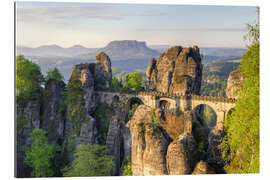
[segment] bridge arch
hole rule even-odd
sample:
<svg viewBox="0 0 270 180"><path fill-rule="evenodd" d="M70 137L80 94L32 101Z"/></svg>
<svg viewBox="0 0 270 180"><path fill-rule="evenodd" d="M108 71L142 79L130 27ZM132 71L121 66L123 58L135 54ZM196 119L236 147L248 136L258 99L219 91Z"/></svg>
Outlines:
<svg viewBox="0 0 270 180"><path fill-rule="evenodd" d="M178 107L179 109L179 103L176 103L178 102L174 99L166 97L162 97L158 99L158 108L162 109L163 110L175 111Z"/></svg>
<svg viewBox="0 0 270 180"><path fill-rule="evenodd" d="M197 106L193 108L193 112L196 118L200 123L202 125L208 128L209 130L215 128L217 121L217 113L215 109L207 104L198 104Z"/></svg>

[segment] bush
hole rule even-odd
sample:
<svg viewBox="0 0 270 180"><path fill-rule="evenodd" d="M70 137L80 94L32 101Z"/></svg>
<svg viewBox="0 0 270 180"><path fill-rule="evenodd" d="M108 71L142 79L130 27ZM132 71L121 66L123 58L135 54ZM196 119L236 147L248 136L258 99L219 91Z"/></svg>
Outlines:
<svg viewBox="0 0 270 180"><path fill-rule="evenodd" d="M54 80L63 81L64 78L61 74L57 68L53 68L55 69L50 69L47 73L46 77L45 78L46 81L53 79Z"/></svg>
<svg viewBox="0 0 270 180"><path fill-rule="evenodd" d="M48 143L47 137L45 135L45 131L41 129L35 129L31 132L30 136L31 140L30 144L30 148L26 151L25 163L29 166L33 168L32 175L34 177L50 177L54 175L53 166L54 150L54 146L49 144Z"/></svg>
<svg viewBox="0 0 270 180"><path fill-rule="evenodd" d="M140 91L144 89L142 83L142 75L141 75L138 73L132 72L126 76L126 80L125 89L135 90Z"/></svg>
<svg viewBox="0 0 270 180"><path fill-rule="evenodd" d="M79 144L81 145L77 146L75 154L75 158L72 162L70 166L65 167L62 171L64 176L67 177L77 177L96 176L110 176L112 172L114 167L113 158L112 156L107 155L107 151L105 146L94 144L95 145L87 144Z"/></svg>
<svg viewBox="0 0 270 180"><path fill-rule="evenodd" d="M20 98L28 98L32 96L34 95L32 94L39 94L35 92L40 92L41 90L41 86L44 81L44 79L41 73L40 68L38 65L32 62L27 59L25 59L23 55L20 55L16 57L16 95Z"/></svg>
<svg viewBox="0 0 270 180"><path fill-rule="evenodd" d="M115 77L114 76L110 83L110 86L111 88L120 90L122 87L122 85L120 81Z"/></svg>
<svg viewBox="0 0 270 180"><path fill-rule="evenodd" d="M121 175L126 176L132 176L132 166L131 162L128 162L128 164L124 166L123 174Z"/></svg>

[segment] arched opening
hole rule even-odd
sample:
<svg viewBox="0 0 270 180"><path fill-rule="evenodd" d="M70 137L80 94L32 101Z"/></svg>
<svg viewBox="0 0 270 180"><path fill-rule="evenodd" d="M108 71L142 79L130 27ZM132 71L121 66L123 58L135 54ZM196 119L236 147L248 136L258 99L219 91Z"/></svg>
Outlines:
<svg viewBox="0 0 270 180"><path fill-rule="evenodd" d="M118 108L119 96L115 95L113 98L111 103L112 107L116 108L117 106Z"/></svg>
<svg viewBox="0 0 270 180"><path fill-rule="evenodd" d="M216 126L217 116L216 112L214 110L211 106L204 104L200 104L202 105L198 105L194 110L195 115L196 119L200 122L201 126L202 124L205 128L206 126L209 130L214 128Z"/></svg>
<svg viewBox="0 0 270 180"><path fill-rule="evenodd" d="M207 151L208 147L208 136L211 130L215 128L217 120L217 115L213 108L208 105L204 104L200 104L195 108L193 110L193 118L192 129L192 133L198 144L198 148L200 152L205 152ZM203 156L204 153L202 153Z"/></svg>
<svg viewBox="0 0 270 180"><path fill-rule="evenodd" d="M165 100L161 100L159 103L159 108L160 106L161 111L165 112L169 110L170 104L169 102Z"/></svg>
<svg viewBox="0 0 270 180"><path fill-rule="evenodd" d="M125 123L129 121L131 119L135 112L138 106L143 104L142 100L136 97L131 97L133 98L129 99L128 104L128 118L127 116L126 121Z"/></svg>
<svg viewBox="0 0 270 180"><path fill-rule="evenodd" d="M232 108L228 111L227 112L225 117L225 121L232 116L233 111L235 111L235 108Z"/></svg>

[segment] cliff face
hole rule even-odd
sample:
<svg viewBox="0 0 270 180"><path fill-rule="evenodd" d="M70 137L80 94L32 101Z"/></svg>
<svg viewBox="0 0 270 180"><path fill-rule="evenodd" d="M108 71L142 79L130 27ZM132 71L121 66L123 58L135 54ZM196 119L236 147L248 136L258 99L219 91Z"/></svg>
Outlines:
<svg viewBox="0 0 270 180"><path fill-rule="evenodd" d="M133 175L161 175L168 174L170 175L200 173L205 174L213 172L207 161L212 154L211 149L216 150L213 143L214 137L208 137L209 129L205 128L203 122L200 122L196 113L187 109L182 112L169 112L159 109L152 109L146 105L142 105L137 108L135 113L130 122L130 128L132 140L132 167ZM199 94L201 84L202 72L202 65L198 47L188 48L183 48L179 46L170 48L159 56L158 60L152 58L146 71L147 85L147 90L158 91L169 93L194 94ZM207 140L212 142L210 147ZM158 123L156 122L158 118Z"/></svg>
<svg viewBox="0 0 270 180"><path fill-rule="evenodd" d="M150 107L144 105L140 105L137 109L135 113L130 122L130 126L132 141L132 171L133 175L161 175L168 174L166 166L166 158L167 148L170 142L170 140L163 130L153 123L153 120L150 113L151 109ZM160 111L153 112L156 116L160 116Z"/></svg>
<svg viewBox="0 0 270 180"><path fill-rule="evenodd" d="M148 67L146 72L147 82L148 80L147 87L148 90L153 90L163 92L177 93L188 94L190 93L195 94L199 94L201 84L202 72L202 68L201 59L198 46L194 46L193 48L183 48L180 46L175 46L170 48L164 53L159 56L157 60L151 59Z"/></svg>
<svg viewBox="0 0 270 180"><path fill-rule="evenodd" d="M44 112L41 118L41 126L47 133L49 143L57 143L57 141L62 142L63 142L64 135L65 117L60 107L64 102L64 95L65 85L63 81L51 80L50 80L46 83L45 88L45 93L43 99L43 106Z"/></svg>
<svg viewBox="0 0 270 180"><path fill-rule="evenodd" d="M112 78L111 66L111 62L109 57L103 52L100 52L96 57L96 62L89 65L90 70L92 73L94 77L94 84L95 90L100 90L109 88L109 84Z"/></svg>
<svg viewBox="0 0 270 180"><path fill-rule="evenodd" d="M228 79L227 84L226 94L228 98L237 98L239 94L240 89L241 91L243 80L244 82L244 77L239 70L236 70L231 72Z"/></svg>
<svg viewBox="0 0 270 180"><path fill-rule="evenodd" d="M25 154L25 150L24 146L25 146L29 145L30 139L30 133L31 133L33 129L40 128L40 124L41 116L40 118L41 110L41 99L40 97L34 100L30 100L26 103L17 101L17 132L17 150L16 148L17 154L16 152L17 160L17 167L15 171L16 171L17 177L30 177L31 173L31 168L30 168L24 164Z"/></svg>
<svg viewBox="0 0 270 180"><path fill-rule="evenodd" d="M98 143L98 132L97 127L98 119L93 118L93 114L97 107L98 103L94 93L95 90L103 90L109 88L109 84L112 78L111 65L110 59L105 53L101 52L96 57L96 62L88 64L79 64L74 66L73 72L69 83L75 83L75 81L79 80L81 84L80 88L76 86L74 91L82 89L83 91L82 93L83 99L79 100L79 98L74 100L82 102L76 102L84 104L84 107L80 107L86 110L82 116L84 120L78 119L79 127L78 131L76 135L76 145L83 143L88 143L92 144L94 143ZM71 118L69 117L66 123L67 125L67 134L72 136L75 134L69 130L73 127ZM74 104L74 107L68 107L72 112L71 108L76 109L76 104ZM79 107L78 111L82 110ZM69 86L73 86L72 84Z"/></svg>
<svg viewBox="0 0 270 180"><path fill-rule="evenodd" d="M135 113L130 122L129 129L130 127L132 142L132 172L134 176L141 175L168 175L187 174L191 174L199 158L199 155L197 143L192 134L185 131L185 127L182 126L182 130L178 128L179 132L175 134L173 131L169 131L169 129L173 129L171 126L171 128L164 126L166 123L166 119L159 119L159 122L157 122L156 118L161 118L161 111L158 109L151 109L149 106L142 105L137 108ZM168 128L165 130L164 128Z"/></svg>

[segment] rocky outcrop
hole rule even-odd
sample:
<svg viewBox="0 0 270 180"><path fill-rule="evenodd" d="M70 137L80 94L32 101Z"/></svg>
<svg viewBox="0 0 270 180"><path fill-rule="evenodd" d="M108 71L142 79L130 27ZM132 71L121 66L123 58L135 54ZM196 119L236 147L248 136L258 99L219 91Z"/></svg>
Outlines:
<svg viewBox="0 0 270 180"><path fill-rule="evenodd" d="M82 84L82 85L84 92L85 106L87 110L87 112L90 116L95 110L97 105L96 100L94 93L94 84L95 78L93 74L91 72L89 68L89 64L77 64L79 65L75 65L74 69L76 69L78 74L80 74L80 76L79 78Z"/></svg>
<svg viewBox="0 0 270 180"><path fill-rule="evenodd" d="M201 161L198 162L195 167L192 173L192 174L196 175L197 174L214 174L216 173L214 169L214 168L211 167L208 163L201 160Z"/></svg>
<svg viewBox="0 0 270 180"><path fill-rule="evenodd" d="M198 159L197 145L196 142L191 134L187 133L183 133L175 140L169 145L166 157L167 161L167 166L168 174L173 175L186 174L190 174L196 163Z"/></svg>
<svg viewBox="0 0 270 180"><path fill-rule="evenodd" d="M100 52L96 57L96 61L95 63L91 63L89 66L90 69L93 74L94 78L94 86L95 90L101 90L108 89L110 86L110 82L112 78L111 63L109 56L107 56L104 52Z"/></svg>
<svg viewBox="0 0 270 180"><path fill-rule="evenodd" d="M228 79L227 84L226 94L228 98L237 98L241 89L242 89L242 84L244 80L244 77L239 70L236 70L231 72Z"/></svg>
<svg viewBox="0 0 270 180"><path fill-rule="evenodd" d="M210 164L216 167L217 171L222 171L222 169L225 164L225 163L222 157L222 152L220 148L219 147L225 135L225 132L222 130L213 129L209 134L208 137L208 141L209 145L207 151L207 157L206 161Z"/></svg>
<svg viewBox="0 0 270 180"><path fill-rule="evenodd" d="M152 90L159 91L167 93L198 94L199 94L200 90L202 74L202 68L201 59L198 46L194 46L193 48L183 48L180 46L175 46L170 48L164 53L161 54L156 61L153 59L151 59L148 67L146 72L147 82L147 89Z"/></svg>
<svg viewBox="0 0 270 180"><path fill-rule="evenodd" d="M80 133L80 135L76 137L75 142L78 145L83 143L90 144L97 144L98 142L98 131L96 125L96 118L95 120L92 116L88 116L89 120L87 122L83 122L81 126Z"/></svg>
<svg viewBox="0 0 270 180"><path fill-rule="evenodd" d="M30 141L30 133L35 129L40 128L41 116L40 118L41 108L41 100L42 99L38 98L33 100L28 100L28 102L23 102L17 101L17 106L16 108L17 112L16 116L17 124L17 129L16 133L17 137L16 145L17 143L16 155L17 161L16 166L17 166L15 170L16 177L30 177L31 173L31 168L25 165L24 161L25 157L25 146L29 145Z"/></svg>
<svg viewBox="0 0 270 180"><path fill-rule="evenodd" d="M151 111L150 107L144 105L140 105L135 112L135 113L130 122L130 126L132 142L132 172L134 176L143 175L162 175L167 174L166 162L166 158L167 148L170 142L170 141L162 129L153 123L150 111ZM160 115L158 111L155 112L155 114Z"/></svg>
<svg viewBox="0 0 270 180"><path fill-rule="evenodd" d="M159 109L152 109L144 104L138 107L129 123L129 127L131 132L132 142L132 169L133 175L163 175L167 174L172 175L187 174L191 174L200 157L199 154L197 142L191 133L187 132L185 125L180 126L176 131L173 131L176 119L180 117L180 123L182 117L179 116L171 117L163 119L158 119L161 117L161 113ZM166 126L167 120L172 121Z"/></svg>
<svg viewBox="0 0 270 180"><path fill-rule="evenodd" d="M65 107L63 106L64 102L64 95L65 85L63 81L60 81L51 79L46 83L45 88L45 93L43 99L43 106L44 112L42 117L41 126L47 133L47 138L48 136L49 143L57 143L57 142L61 143L63 140L64 134L65 116L63 113Z"/></svg>

